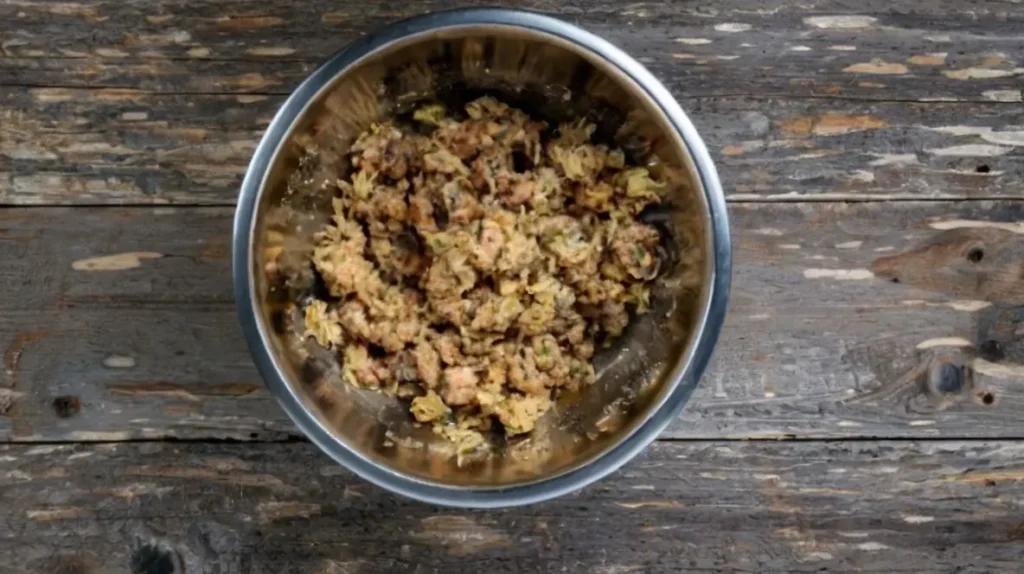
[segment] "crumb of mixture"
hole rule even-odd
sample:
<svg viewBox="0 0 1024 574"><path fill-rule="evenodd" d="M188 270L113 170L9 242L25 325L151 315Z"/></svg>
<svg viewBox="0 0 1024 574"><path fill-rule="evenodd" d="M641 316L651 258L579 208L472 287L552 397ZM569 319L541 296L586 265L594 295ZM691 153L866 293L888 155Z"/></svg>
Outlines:
<svg viewBox="0 0 1024 574"><path fill-rule="evenodd" d="M410 415L456 445L460 456L487 448L486 432L502 432L509 436L531 433L558 393L591 384L595 376L591 360L596 348L622 334L630 319L629 311L645 313L649 304L649 284L659 271L658 232L635 218L647 205L660 202L665 188L643 167L629 166L622 151L591 143L594 125L581 121L561 125L549 139L546 124L487 96L469 103L457 116L436 103L418 109L409 125L394 123L373 126L350 148L351 176L337 181L332 222L318 234L311 261L330 293L304 306L306 334L341 357L343 379L350 384L410 399Z"/></svg>

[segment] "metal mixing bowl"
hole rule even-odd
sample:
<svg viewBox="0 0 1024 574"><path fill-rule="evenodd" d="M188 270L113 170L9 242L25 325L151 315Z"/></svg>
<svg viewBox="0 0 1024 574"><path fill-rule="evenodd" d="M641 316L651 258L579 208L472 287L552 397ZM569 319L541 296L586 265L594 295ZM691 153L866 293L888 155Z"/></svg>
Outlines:
<svg viewBox="0 0 1024 574"><path fill-rule="evenodd" d="M730 241L725 203L716 171L703 142L671 94L642 66L605 40L551 17L501 8L443 12L403 21L349 45L304 81L278 112L258 147L244 181L236 213L233 244L234 285L241 322L256 363L270 390L299 428L327 454L365 479L403 495L436 504L469 507L496 507L532 503L573 491L615 470L643 449L681 411L703 373L724 321L730 282ZM458 462L437 436L415 424L399 400L339 383L337 357L304 338L298 302L317 287L308 259L312 235L328 219L331 183L341 175L309 157L340 158L356 135L376 121L404 113L423 100L439 99L454 107L485 92L550 123L586 116L598 124L596 138L623 147L629 156L672 184L669 208L642 215L662 232L664 265L652 293L652 313L635 317L623 337L594 357L599 380L575 396L563 396L527 440L498 444L494 456Z"/></svg>

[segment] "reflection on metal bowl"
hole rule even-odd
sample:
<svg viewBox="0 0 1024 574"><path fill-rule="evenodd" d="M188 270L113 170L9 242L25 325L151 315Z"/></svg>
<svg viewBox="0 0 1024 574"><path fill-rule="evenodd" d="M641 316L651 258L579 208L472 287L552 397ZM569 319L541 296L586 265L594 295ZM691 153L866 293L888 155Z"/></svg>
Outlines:
<svg viewBox="0 0 1024 574"><path fill-rule="evenodd" d="M639 64L605 41L555 18L500 8L443 12L400 22L350 45L311 75L283 105L260 143L245 178L235 218L233 267L238 309L251 351L269 389L304 433L334 459L366 479L395 492L432 503L470 507L500 507L535 502L573 491L613 471L639 452L678 414L697 384L711 354L725 316L730 280L730 245L727 216L719 180L703 142L670 93ZM454 107L482 94L492 95L550 123L584 116L598 124L595 140L611 142L673 185L667 209L641 215L662 232L665 262L652 291L652 313L634 318L623 336L595 357L598 380L573 397L564 396L527 439L500 444L493 455L458 464L442 439L415 425L398 399L339 383L337 357L304 340L293 303L318 287L307 263L313 236L330 213L330 197L322 185L339 177L306 157L342 157L355 137L374 123L405 112L425 100L440 100ZM285 282L266 270L270 252L277 265L294 267Z"/></svg>

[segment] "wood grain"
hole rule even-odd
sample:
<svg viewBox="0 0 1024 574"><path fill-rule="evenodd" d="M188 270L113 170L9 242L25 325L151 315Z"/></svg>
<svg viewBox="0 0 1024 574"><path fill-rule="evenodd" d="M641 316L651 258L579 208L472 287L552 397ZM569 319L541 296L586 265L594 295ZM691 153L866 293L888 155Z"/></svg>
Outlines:
<svg viewBox="0 0 1024 574"><path fill-rule="evenodd" d="M219 445L197 444L130 444L0 447L0 555L0 573L248 572L281 574L305 572L442 572L466 569L493 572L899 572L1013 572L1024 557L1024 446L1014 442L846 442L835 443L711 442L659 443L618 473L578 493L550 502L514 510L478 512L438 509L394 497L353 477L308 444Z"/></svg>
<svg viewBox="0 0 1024 574"><path fill-rule="evenodd" d="M719 97L681 99L711 150L729 198L736 201L822 199L863 200L895 199L1024 198L1019 182L1024 172L1024 106L965 103L876 103L836 100ZM6 88L0 92L0 204L188 204L233 205L251 155L283 96L172 95L111 89L40 88L27 90Z"/></svg>
<svg viewBox="0 0 1024 574"><path fill-rule="evenodd" d="M682 95L789 95L862 98L876 100L939 99L1021 101L1020 77L1024 58L1024 10L1018 2L895 1L805 2L730 0L709 5L662 1L638 3L532 0L514 5L554 13L611 40L642 61ZM129 87L168 92L210 92L287 93L309 69L352 40L397 19L452 7L438 0L397 3L361 3L315 0L301 3L202 0L183 3L174 0L70 3L21 0L0 5L0 18L12 24L2 43L3 84L25 86ZM459 5L490 5L487 1L472 0Z"/></svg>
<svg viewBox="0 0 1024 574"><path fill-rule="evenodd" d="M734 285L729 315L713 364L680 420L665 433L666 438L836 437L1020 437L1019 414L1024 405L1024 341L1021 337L1024 299L1021 262L1024 258L1024 202L965 202L732 204L731 209L735 255ZM229 266L231 210L227 208L136 208L24 208L0 210L0 283L7 296L0 300L0 349L5 349L4 387L22 395L0 420L0 438L10 441L187 438L281 439L296 435L294 429L261 386L236 323ZM79 398L80 409L66 417L56 401L63 396Z"/></svg>

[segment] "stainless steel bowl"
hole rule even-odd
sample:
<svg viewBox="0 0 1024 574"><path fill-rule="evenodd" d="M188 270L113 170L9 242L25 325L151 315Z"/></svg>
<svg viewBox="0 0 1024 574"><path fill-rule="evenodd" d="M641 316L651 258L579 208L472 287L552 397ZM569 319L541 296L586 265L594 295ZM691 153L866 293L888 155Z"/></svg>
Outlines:
<svg viewBox="0 0 1024 574"><path fill-rule="evenodd" d="M730 281L730 241L726 209L718 176L702 140L673 97L646 69L607 41L559 20L539 14L500 9L474 9L438 13L400 22L349 45L305 80L279 110L258 147L242 186L235 220L233 267L238 312L252 353L267 386L299 428L327 454L362 477L395 492L430 503L466 507L496 507L532 503L573 491L615 470L643 449L681 411L705 369L725 317ZM460 464L428 429L416 427L398 400L339 383L337 358L304 339L294 303L315 286L308 262L312 235L326 220L331 192L326 189L339 175L308 156L341 157L357 133L430 97L454 104L487 92L550 122L584 116L598 123L598 136L625 148L628 154L674 184L669 209L644 215L663 231L666 263L653 292L653 312L634 319L623 338L594 358L599 380L575 397L563 397L527 441L500 446L497 455Z"/></svg>

